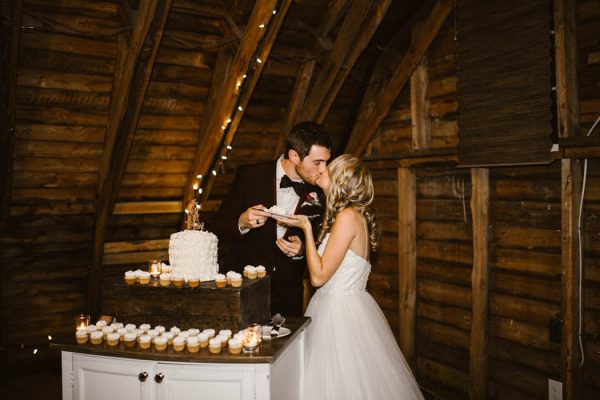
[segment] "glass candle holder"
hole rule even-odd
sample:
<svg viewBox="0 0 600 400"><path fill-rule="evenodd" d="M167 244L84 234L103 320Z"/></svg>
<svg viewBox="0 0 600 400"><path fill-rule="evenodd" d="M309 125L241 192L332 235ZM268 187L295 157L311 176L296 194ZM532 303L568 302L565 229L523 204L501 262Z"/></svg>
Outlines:
<svg viewBox="0 0 600 400"><path fill-rule="evenodd" d="M90 323L90 315L85 314L81 314L75 317L75 324L76 330L84 329L88 328L87 327Z"/></svg>
<svg viewBox="0 0 600 400"><path fill-rule="evenodd" d="M242 346L244 353L251 353L259 350L262 339L262 328L260 324L252 324L245 329L244 334Z"/></svg>
<svg viewBox="0 0 600 400"><path fill-rule="evenodd" d="M148 272L149 272L152 278L156 279L160 276L162 267L162 261L158 260L151 260L149 263L149 268Z"/></svg>

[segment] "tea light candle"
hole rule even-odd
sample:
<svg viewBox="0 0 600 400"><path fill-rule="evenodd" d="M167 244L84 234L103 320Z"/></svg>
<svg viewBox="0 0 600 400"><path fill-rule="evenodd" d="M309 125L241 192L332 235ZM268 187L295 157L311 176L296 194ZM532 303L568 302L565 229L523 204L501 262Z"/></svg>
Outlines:
<svg viewBox="0 0 600 400"><path fill-rule="evenodd" d="M159 277L161 273L162 266L162 262L159 260L153 260L149 262L149 271L148 271L152 277L153 278L155 279Z"/></svg>
<svg viewBox="0 0 600 400"><path fill-rule="evenodd" d="M75 318L76 322L76 330L88 329L87 328L90 322L90 316L85 314L80 314Z"/></svg>
<svg viewBox="0 0 600 400"><path fill-rule="evenodd" d="M244 332L244 336L242 345L244 353L251 353L258 350L261 343L262 337L262 330L261 325L257 324L251 324Z"/></svg>

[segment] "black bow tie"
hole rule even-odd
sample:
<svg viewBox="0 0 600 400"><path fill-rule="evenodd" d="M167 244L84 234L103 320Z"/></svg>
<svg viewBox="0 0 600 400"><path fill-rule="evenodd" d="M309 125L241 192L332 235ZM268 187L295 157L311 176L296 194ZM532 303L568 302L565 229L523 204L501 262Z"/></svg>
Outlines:
<svg viewBox="0 0 600 400"><path fill-rule="evenodd" d="M298 196L302 198L306 193L306 189L307 185L305 183L292 181L287 175L283 175L280 182L280 188L283 188L292 187Z"/></svg>

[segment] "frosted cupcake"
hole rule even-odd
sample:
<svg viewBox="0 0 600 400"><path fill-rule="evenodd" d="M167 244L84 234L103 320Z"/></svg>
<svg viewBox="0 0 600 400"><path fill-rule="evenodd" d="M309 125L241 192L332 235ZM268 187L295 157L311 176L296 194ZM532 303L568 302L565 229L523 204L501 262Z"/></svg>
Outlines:
<svg viewBox="0 0 600 400"><path fill-rule="evenodd" d="M186 339L187 349L190 353L195 353L199 351L200 347L199 342L197 336L191 336Z"/></svg>
<svg viewBox="0 0 600 400"><path fill-rule="evenodd" d="M221 335L225 335L227 338L227 340L231 339L232 335L232 331L228 329L222 329L224 330L220 330L218 334Z"/></svg>
<svg viewBox="0 0 600 400"><path fill-rule="evenodd" d="M114 328L111 326L104 326L102 329L103 336L104 340L107 340L107 335L114 332Z"/></svg>
<svg viewBox="0 0 600 400"><path fill-rule="evenodd" d="M209 335L206 333L205 332L198 334L198 336L197 337L199 342L200 348L206 348L208 345L209 339Z"/></svg>
<svg viewBox="0 0 600 400"><path fill-rule="evenodd" d="M149 335L145 334L141 336L138 339L139 348L145 350L145 349L149 349L151 346L152 339Z"/></svg>
<svg viewBox="0 0 600 400"><path fill-rule="evenodd" d="M235 339L239 339L237 340L243 341L244 335L244 333L241 333L239 332L233 335L234 340Z"/></svg>
<svg viewBox="0 0 600 400"><path fill-rule="evenodd" d="M155 329L151 329L149 330L148 330L146 334L150 336L152 338L154 338L160 335L159 334Z"/></svg>
<svg viewBox="0 0 600 400"><path fill-rule="evenodd" d="M151 283L150 282L151 274L147 271L141 271L138 275L138 282L143 285Z"/></svg>
<svg viewBox="0 0 600 400"><path fill-rule="evenodd" d="M158 325L154 327L154 330L160 335L162 335L166 330L166 328L165 327L161 325Z"/></svg>
<svg viewBox="0 0 600 400"><path fill-rule="evenodd" d="M107 325L107 322L104 320L98 320L95 325L96 325L97 328L101 330L101 329Z"/></svg>
<svg viewBox="0 0 600 400"><path fill-rule="evenodd" d="M137 276L135 272L132 270L128 270L130 271L126 271L124 275L125 282L130 285L135 284L137 280Z"/></svg>
<svg viewBox="0 0 600 400"><path fill-rule="evenodd" d="M256 267L257 276L258 278L262 278L266 276L266 270L264 266L260 265Z"/></svg>
<svg viewBox="0 0 600 400"><path fill-rule="evenodd" d="M238 274L234 271L228 271L226 274L227 285L228 284L232 285L231 284L231 277L236 274Z"/></svg>
<svg viewBox="0 0 600 400"><path fill-rule="evenodd" d="M90 342L95 345L101 344L103 340L103 333L100 331L95 331L91 333L90 334Z"/></svg>
<svg viewBox="0 0 600 400"><path fill-rule="evenodd" d="M243 280L241 274L237 273L234 273L230 278L230 285L235 288L238 288L242 286Z"/></svg>
<svg viewBox="0 0 600 400"><path fill-rule="evenodd" d="M136 334L132 332L129 332L125 334L124 338L124 342L126 347L132 347L135 345L137 338Z"/></svg>
<svg viewBox="0 0 600 400"><path fill-rule="evenodd" d="M171 282L171 275L172 274L163 272L160 276L159 282L161 286L169 286Z"/></svg>
<svg viewBox="0 0 600 400"><path fill-rule="evenodd" d="M204 331L202 332L205 333L208 335L209 339L215 337L215 333L216 333L214 329L210 328L202 330Z"/></svg>
<svg viewBox="0 0 600 400"><path fill-rule="evenodd" d="M120 340L120 336L119 334L115 332L110 332L112 333L108 333L106 337L107 344L110 346L114 346L118 345Z"/></svg>
<svg viewBox="0 0 600 400"><path fill-rule="evenodd" d="M178 336L173 339L173 349L176 351L183 351L186 345L186 340L182 337Z"/></svg>
<svg viewBox="0 0 600 400"><path fill-rule="evenodd" d="M135 324L126 324L125 327L126 328L128 332L132 332L137 328Z"/></svg>
<svg viewBox="0 0 600 400"><path fill-rule="evenodd" d="M178 326L174 326L170 328L170 332L175 333L173 334L177 335L181 332L180 328L176 327Z"/></svg>
<svg viewBox="0 0 600 400"><path fill-rule="evenodd" d="M230 336L224 334L220 334L215 337L215 338L221 341L222 347L223 348L225 348L227 345L228 339L229 341Z"/></svg>
<svg viewBox="0 0 600 400"><path fill-rule="evenodd" d="M167 343L168 345L172 345L175 334L172 332L166 332L161 335L167 338Z"/></svg>
<svg viewBox="0 0 600 400"><path fill-rule="evenodd" d="M226 287L227 283L227 281L225 275L221 274L217 274L215 278L215 284L217 288L222 288Z"/></svg>
<svg viewBox="0 0 600 400"><path fill-rule="evenodd" d="M79 344L83 344L87 342L88 340L88 333L86 329L78 329L76 332L76 342Z"/></svg>
<svg viewBox="0 0 600 400"><path fill-rule="evenodd" d="M199 329L193 328L191 328L187 330L189 336L196 336L200 333Z"/></svg>
<svg viewBox="0 0 600 400"><path fill-rule="evenodd" d="M119 339L120 341L124 341L124 336L128 333L127 329L123 327L124 328L120 328L116 331L119 335Z"/></svg>
<svg viewBox="0 0 600 400"><path fill-rule="evenodd" d="M123 323L117 322L113 322L113 323L109 325L113 327L115 331L123 327L124 325Z"/></svg>
<svg viewBox="0 0 600 400"><path fill-rule="evenodd" d="M250 266L248 267L245 267L246 272L246 277L251 280L256 279L257 277L257 272L256 267ZM246 270L246 268L247 268L249 269Z"/></svg>
<svg viewBox="0 0 600 400"><path fill-rule="evenodd" d="M153 339L154 345L155 350L160 351L162 351L166 349L168 340L165 336L158 336Z"/></svg>
<svg viewBox="0 0 600 400"><path fill-rule="evenodd" d="M162 263L161 267L161 271L163 272L170 273L172 272L172 266L164 263Z"/></svg>
<svg viewBox="0 0 600 400"><path fill-rule="evenodd" d="M144 333L151 329L151 325L146 323L139 325L139 329L141 329Z"/></svg>
<svg viewBox="0 0 600 400"><path fill-rule="evenodd" d="M254 268L255 270L255 267L251 265L246 265L243 270L243 276L248 277L248 271Z"/></svg>
<svg viewBox="0 0 600 400"><path fill-rule="evenodd" d="M138 329L140 328L136 329L131 333L135 333L136 337L137 338L138 338L145 333L143 329Z"/></svg>
<svg viewBox="0 0 600 400"><path fill-rule="evenodd" d="M95 325L89 325L85 328L89 335L90 334L98 330L98 327Z"/></svg>
<svg viewBox="0 0 600 400"><path fill-rule="evenodd" d="M214 338L209 340L209 346L208 346L210 354L219 354L221 351L222 346L222 342L218 339L216 338Z"/></svg>
<svg viewBox="0 0 600 400"><path fill-rule="evenodd" d="M179 273L172 273L171 276L171 281L174 287L179 288L183 287L184 285L184 278L183 274Z"/></svg>
<svg viewBox="0 0 600 400"><path fill-rule="evenodd" d="M240 354L242 350L242 339L233 338L228 341L229 349L229 353L232 354Z"/></svg>
<svg viewBox="0 0 600 400"><path fill-rule="evenodd" d="M200 277L196 274L189 274L187 279L189 288L193 288L199 286L200 282Z"/></svg>

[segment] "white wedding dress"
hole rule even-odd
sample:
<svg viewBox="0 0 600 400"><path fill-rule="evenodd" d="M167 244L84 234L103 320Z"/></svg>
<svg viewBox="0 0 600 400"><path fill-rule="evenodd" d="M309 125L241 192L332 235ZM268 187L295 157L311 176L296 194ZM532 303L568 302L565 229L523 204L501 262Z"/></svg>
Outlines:
<svg viewBox="0 0 600 400"><path fill-rule="evenodd" d="M380 308L366 289L367 282L371 267L370 263L349 249L337 270L327 283L317 290L308 307L305 315L311 317L312 321L307 330L306 372L303 388L303 396L305 400L321 399L326 400L347 400L424 399L415 380L398 346L391 330ZM318 248L321 255L329 238L329 234Z"/></svg>

